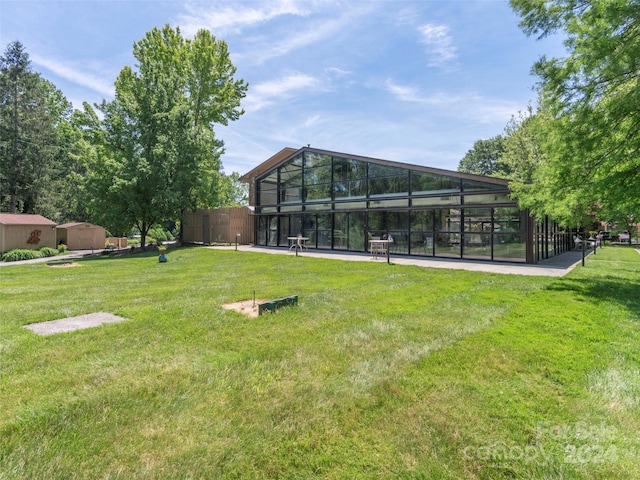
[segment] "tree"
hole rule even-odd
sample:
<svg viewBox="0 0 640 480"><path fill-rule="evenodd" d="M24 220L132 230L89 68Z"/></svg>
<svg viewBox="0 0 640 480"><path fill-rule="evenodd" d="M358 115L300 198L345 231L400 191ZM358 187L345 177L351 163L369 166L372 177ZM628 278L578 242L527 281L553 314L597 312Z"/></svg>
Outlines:
<svg viewBox="0 0 640 480"><path fill-rule="evenodd" d="M49 82L41 78L39 74L32 71L29 57L21 43L16 41L8 45L4 54L0 59L0 204L10 212L35 213L42 204L41 197L48 191L53 170L53 160L58 148L56 127L61 116L69 112L70 105L58 90Z"/></svg>
<svg viewBox="0 0 640 480"><path fill-rule="evenodd" d="M502 161L502 156L504 152L504 140L503 136L499 135L487 140L478 140L459 162L458 171L468 173L483 175L493 175L504 176L509 174L508 170Z"/></svg>
<svg viewBox="0 0 640 480"><path fill-rule="evenodd" d="M183 210L209 206L216 203L221 172L220 156L223 152L223 142L215 138L213 124L236 120L244 112L238 107L247 90L246 82L233 78L236 70L231 62L226 44L205 30L200 30L193 40L184 39L178 30L166 25L162 30L155 28L134 45L133 53L138 62L136 71L126 65L115 82L116 94L112 102L103 101L98 107L104 118L100 121L90 108L85 107L85 117L94 140L98 145L88 186L93 198L90 208L101 216L114 231L124 232L134 226L141 232L143 246L148 231L154 224L166 220L179 218Z"/></svg>
<svg viewBox="0 0 640 480"><path fill-rule="evenodd" d="M220 206L239 207L248 205L248 197L249 193L248 188L248 184L240 181L240 174L237 172L233 172L230 176L223 175L221 179L222 184L220 189L221 193L220 198Z"/></svg>
<svg viewBox="0 0 640 480"><path fill-rule="evenodd" d="M534 65L534 72L540 76L540 96L543 107L551 116L545 150L549 160L543 171L536 174L537 180L553 197L549 199L559 205L572 205L580 211L591 210L613 211L622 206L634 210L625 213L638 218L638 202L630 202L629 198L640 198L640 45L640 9L636 0L612 0L593 2L574 0L511 0L512 8L522 17L521 26L526 34L542 37L561 30L567 35L566 44L568 55L565 59L541 59Z"/></svg>

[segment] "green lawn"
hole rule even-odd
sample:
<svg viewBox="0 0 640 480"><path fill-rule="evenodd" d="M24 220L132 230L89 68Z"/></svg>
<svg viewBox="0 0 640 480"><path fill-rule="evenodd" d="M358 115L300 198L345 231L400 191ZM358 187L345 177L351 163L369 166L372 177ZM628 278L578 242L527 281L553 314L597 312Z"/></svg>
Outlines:
<svg viewBox="0 0 640 480"><path fill-rule="evenodd" d="M546 278L431 269L374 262L345 262L302 257L198 248L170 249L167 263L158 263L156 251L141 255L84 259L77 268L54 268L41 264L0 268L0 479L369 478L496 478L583 479L640 478L640 302L640 255L632 248L606 246L564 278ZM42 338L21 327L26 324L100 311L121 315L129 321ZM253 319L220 308L223 303L253 298L267 299L299 294L299 305Z"/></svg>

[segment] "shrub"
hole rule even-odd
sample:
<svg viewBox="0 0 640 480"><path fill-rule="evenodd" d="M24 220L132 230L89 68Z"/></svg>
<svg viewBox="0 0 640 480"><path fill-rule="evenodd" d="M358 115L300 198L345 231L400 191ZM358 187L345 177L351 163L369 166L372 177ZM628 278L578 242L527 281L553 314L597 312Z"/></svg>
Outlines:
<svg viewBox="0 0 640 480"><path fill-rule="evenodd" d="M43 257L50 257L55 256L59 253L57 249L52 248L48 247L43 247L39 249L39 251Z"/></svg>
<svg viewBox="0 0 640 480"><path fill-rule="evenodd" d="M61 244L58 245L58 251L59 253L63 253L67 250L67 246L66 245L61 243Z"/></svg>
<svg viewBox="0 0 640 480"><path fill-rule="evenodd" d="M39 258L43 258L44 254L38 250L22 249L14 249L2 255L1 259L5 262L28 260Z"/></svg>

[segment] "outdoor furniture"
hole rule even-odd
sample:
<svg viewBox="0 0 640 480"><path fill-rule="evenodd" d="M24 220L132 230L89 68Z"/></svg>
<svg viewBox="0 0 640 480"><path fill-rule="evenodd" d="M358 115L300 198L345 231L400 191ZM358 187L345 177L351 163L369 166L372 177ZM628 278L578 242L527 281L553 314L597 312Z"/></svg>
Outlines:
<svg viewBox="0 0 640 480"><path fill-rule="evenodd" d="M369 240L371 257L376 259L380 255L386 255L390 240L385 240L377 238L372 238L374 239Z"/></svg>
<svg viewBox="0 0 640 480"><path fill-rule="evenodd" d="M290 251L292 248L299 249L301 252L303 248L307 248L306 245L306 241L310 239L307 237L296 236L294 237L287 237L289 242L289 249Z"/></svg>

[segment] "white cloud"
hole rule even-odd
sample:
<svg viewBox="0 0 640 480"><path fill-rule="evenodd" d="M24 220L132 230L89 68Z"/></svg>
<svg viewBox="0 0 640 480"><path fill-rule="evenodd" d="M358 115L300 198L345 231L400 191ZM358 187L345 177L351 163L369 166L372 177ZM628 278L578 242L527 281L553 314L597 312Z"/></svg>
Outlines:
<svg viewBox="0 0 640 480"><path fill-rule="evenodd" d="M317 79L309 75L298 73L294 73L277 80L253 85L243 103L243 106L247 112L255 112L282 99L289 98L297 91L313 89L318 89L320 83Z"/></svg>
<svg viewBox="0 0 640 480"><path fill-rule="evenodd" d="M192 36L201 28L209 29L217 35L225 34L229 32L239 33L245 27L252 27L284 15L305 16L309 11L305 8L308 3L292 0L277 0L252 4L245 2L231 2L226 6L222 6L217 2L210 5L208 9L201 3L190 3L185 6L187 13L179 16L177 22L185 36Z"/></svg>
<svg viewBox="0 0 640 480"><path fill-rule="evenodd" d="M34 64L44 67L60 77L73 83L87 88L100 94L106 97L114 97L115 88L113 84L105 81L102 74L98 74L94 75L80 70L78 67L66 65L37 55L31 55L30 57Z"/></svg>
<svg viewBox="0 0 640 480"><path fill-rule="evenodd" d="M443 25L427 24L417 28L422 37L421 42L427 46L427 52L429 59L428 66L441 66L453 60L457 57L457 49L454 45L447 26Z"/></svg>
<svg viewBox="0 0 640 480"><path fill-rule="evenodd" d="M343 77L351 75L353 73L350 71L341 69L337 67L329 67L324 69L326 74L338 77Z"/></svg>

